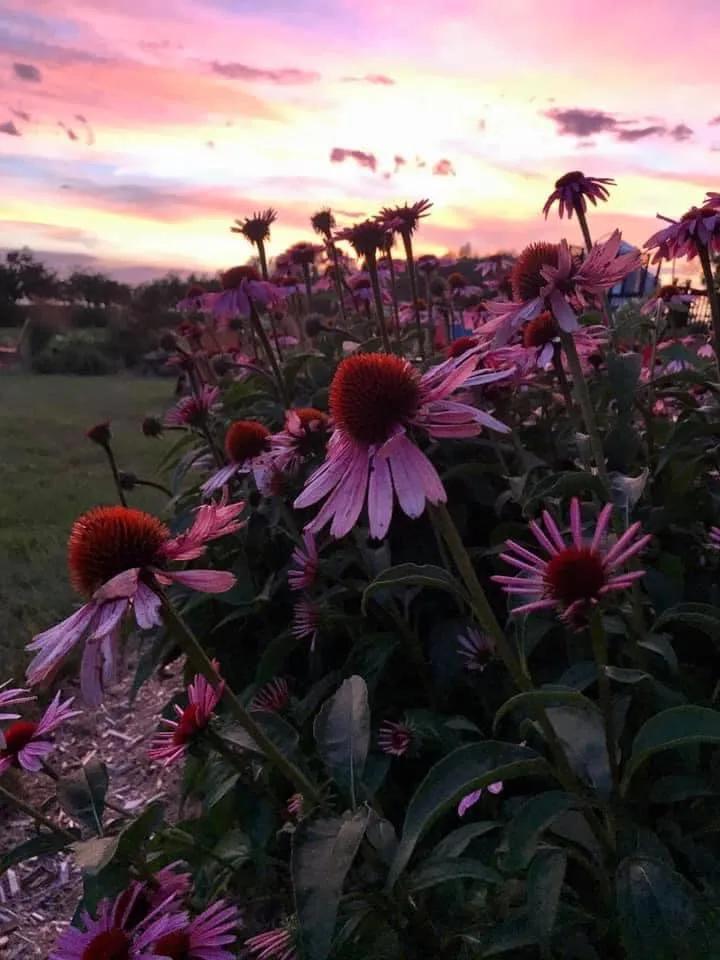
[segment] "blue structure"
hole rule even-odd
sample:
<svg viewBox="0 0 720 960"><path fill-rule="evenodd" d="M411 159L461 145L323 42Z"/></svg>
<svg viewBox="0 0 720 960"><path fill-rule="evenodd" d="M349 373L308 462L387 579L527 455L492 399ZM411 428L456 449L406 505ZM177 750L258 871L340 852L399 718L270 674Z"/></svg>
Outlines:
<svg viewBox="0 0 720 960"><path fill-rule="evenodd" d="M658 287L658 280L656 271L650 271L649 258L645 253L643 257L641 268L625 277L621 283L615 285L609 290L608 295L611 305L618 306L632 298L646 298ZM618 253L625 254L638 249L622 240Z"/></svg>

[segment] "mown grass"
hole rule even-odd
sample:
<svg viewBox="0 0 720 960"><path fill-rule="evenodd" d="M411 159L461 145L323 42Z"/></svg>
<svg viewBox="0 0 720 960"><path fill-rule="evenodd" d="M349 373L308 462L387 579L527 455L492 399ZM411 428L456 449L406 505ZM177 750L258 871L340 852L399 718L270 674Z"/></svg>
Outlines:
<svg viewBox="0 0 720 960"><path fill-rule="evenodd" d="M70 613L77 600L67 580L66 551L68 533L74 518L94 505L118 502L104 452L84 436L87 428L100 421L110 419L113 443L121 469L131 470L141 477L155 478L157 465L174 438L148 439L141 434L141 419L148 414L159 414L172 403L173 381L124 377L91 378L0 374L0 680L20 673L26 661L24 647L32 635ZM159 511L164 503L162 493L138 488L127 496L132 506Z"/></svg>

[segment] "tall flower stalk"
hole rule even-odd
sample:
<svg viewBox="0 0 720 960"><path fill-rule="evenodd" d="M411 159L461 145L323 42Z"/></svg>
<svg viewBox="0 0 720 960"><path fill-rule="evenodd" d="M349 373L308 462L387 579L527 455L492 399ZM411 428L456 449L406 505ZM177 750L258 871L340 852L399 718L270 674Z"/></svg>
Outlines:
<svg viewBox="0 0 720 960"><path fill-rule="evenodd" d="M427 216L432 204L429 200L423 199L411 205L406 204L392 208L385 208L380 211L379 219L386 229L391 230L400 235L403 243L409 278L418 346L421 356L425 356L418 293L417 277L413 250L412 237L423 217Z"/></svg>
<svg viewBox="0 0 720 960"><path fill-rule="evenodd" d="M386 241L387 229L378 221L368 219L338 233L335 239L348 241L358 256L364 258L370 278L383 348L388 353L392 352L387 327L377 267L377 250L382 249Z"/></svg>
<svg viewBox="0 0 720 960"><path fill-rule="evenodd" d="M253 213L251 217L247 217L242 220L235 220L235 226L231 226L231 232L241 234L256 248L260 265L263 280L268 281L268 268L265 244L270 238L270 228L277 218L277 213L272 207L265 210Z"/></svg>

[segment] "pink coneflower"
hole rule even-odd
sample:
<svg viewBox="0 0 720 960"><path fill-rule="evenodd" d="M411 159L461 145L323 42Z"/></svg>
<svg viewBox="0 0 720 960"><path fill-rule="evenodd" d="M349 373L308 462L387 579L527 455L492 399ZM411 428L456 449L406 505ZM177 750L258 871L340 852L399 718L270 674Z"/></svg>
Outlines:
<svg viewBox="0 0 720 960"><path fill-rule="evenodd" d="M291 630L293 635L299 639L310 639L310 649L314 651L320 619L320 610L317 605L306 599L302 599L296 602L294 609Z"/></svg>
<svg viewBox="0 0 720 960"><path fill-rule="evenodd" d="M514 264L511 279L514 301L510 302L489 301L486 305L487 312L494 313L495 345L504 345L522 324L536 317L545 310L552 312L562 331L573 332L578 329L577 312L585 309L602 293L641 266L640 252L636 250L620 255L621 234L617 229L608 240L594 245L585 258L573 256L565 239L558 244L536 243L525 248Z"/></svg>
<svg viewBox="0 0 720 960"><path fill-rule="evenodd" d="M328 240L330 239L332 232L335 228L336 223L335 218L330 208L323 208L311 216L310 220L313 230L318 234Z"/></svg>
<svg viewBox="0 0 720 960"><path fill-rule="evenodd" d="M188 894L192 886L192 876L186 872L176 872L176 868L184 864L180 861L175 861L152 875L152 880L144 883L135 882L119 895L117 902L117 909L125 918L125 926L129 930L141 925L156 908L163 907L167 910L170 906L179 909L178 902Z"/></svg>
<svg viewBox="0 0 720 960"><path fill-rule="evenodd" d="M679 259L685 257L690 261L699 255L699 247L707 249L711 254L720 253L720 209L711 204L700 207L692 207L677 221L658 214L659 219L665 220L669 225L652 235L645 243L645 248L649 250L657 250L652 262L656 263L665 260Z"/></svg>
<svg viewBox="0 0 720 960"><path fill-rule="evenodd" d="M426 254L416 258L415 264L417 269L421 272L429 274L435 271L440 265L440 261L438 257L430 254Z"/></svg>
<svg viewBox="0 0 720 960"><path fill-rule="evenodd" d="M208 726L216 708L222 697L224 689L224 680L215 688L203 675L196 675L193 681L187 688L188 705L183 708L175 703L174 708L178 720L163 718L159 722L164 728L155 734L151 749L148 754L149 759L161 761L163 765L167 766L185 757L188 747L203 730ZM217 672L219 666L218 661L212 661Z"/></svg>
<svg viewBox="0 0 720 960"><path fill-rule="evenodd" d="M136 898L142 894L142 884L136 884L130 896L124 891L113 901L104 900L100 903L96 920L85 911L81 918L82 930L72 926L59 939L48 960L155 960L154 946L160 938L183 928L187 925L187 915L183 913L168 913L166 902L157 907L136 927L131 924Z"/></svg>
<svg viewBox="0 0 720 960"><path fill-rule="evenodd" d="M714 526L710 528L709 537L710 535L710 545L714 547L720 548L720 527Z"/></svg>
<svg viewBox="0 0 720 960"><path fill-rule="evenodd" d="M520 341L494 352L502 360L504 365L516 365L524 374L534 368L545 369L552 363L554 354L560 347L560 328L551 312L545 311L534 319L527 322L518 333ZM609 335L607 328L601 325L582 325L573 334L576 350L583 366L587 366L587 359L597 353L598 349L607 343Z"/></svg>
<svg viewBox="0 0 720 960"><path fill-rule="evenodd" d="M473 336L461 336L452 342L446 349L446 356L449 358L459 358L469 351L473 350L477 347L479 342L477 337Z"/></svg>
<svg viewBox="0 0 720 960"><path fill-rule="evenodd" d="M433 205L429 199L422 199L413 204L405 204L401 206L383 208L380 212L378 218L386 229L392 230L402 235L407 234L412 235L419 225L420 220L428 215L430 209Z"/></svg>
<svg viewBox="0 0 720 960"><path fill-rule="evenodd" d="M287 681L283 678L275 678L270 681L255 695L250 704L250 711L261 711L275 713L280 713L287 707L290 701L290 689Z"/></svg>
<svg viewBox="0 0 720 960"><path fill-rule="evenodd" d="M87 637L80 670L81 686L86 703L97 705L101 702L103 689L114 676L122 620L131 611L140 629L149 629L161 622L159 613L160 601L151 585L165 586L174 582L201 592L218 593L231 589L236 579L232 573L207 569L195 570L169 570L167 564L196 559L203 555L208 542L236 531L243 525L237 518L244 508L244 503L229 504L222 502L202 506L196 511L193 525L185 532L173 537L167 527L156 518L139 510L122 507L98 507L81 516L73 525L69 542L68 561L71 581L80 594L89 597L89 601L67 619L33 638L27 649L37 652L27 671L28 682L33 685L48 679L72 649L83 637Z"/></svg>
<svg viewBox="0 0 720 960"><path fill-rule="evenodd" d="M61 702L61 693L58 692L38 723L27 720L16 720L0 733L0 776L11 766L38 773L43 767L43 761L54 749L54 744L48 738L59 726L69 719L83 712L71 709L74 698Z"/></svg>
<svg viewBox="0 0 720 960"><path fill-rule="evenodd" d="M269 461L268 457L271 447L271 434L265 425L256 420L239 420L232 423L226 433L224 446L229 463L214 473L201 488L203 495L208 496L225 486L234 476L253 471L258 487L263 485Z"/></svg>
<svg viewBox="0 0 720 960"><path fill-rule="evenodd" d="M411 727L403 723L396 723L386 720L381 725L378 734L378 745L384 754L401 757L407 754L413 743L414 735Z"/></svg>
<svg viewBox="0 0 720 960"><path fill-rule="evenodd" d="M614 179L604 178L586 177L581 171L572 171L559 178L555 184L555 189L548 198L543 209L546 220L554 202L559 202L559 215L561 219L567 213L568 219L572 218L574 212L584 214L587 210L587 199L596 207L598 200L607 201L610 196L606 186L616 186Z"/></svg>
<svg viewBox="0 0 720 960"><path fill-rule="evenodd" d="M246 266L238 266L222 274L222 292L205 294L202 300L202 306L218 323L220 329L225 329L230 321L238 317L250 317L251 303L266 307L278 302L279 295L273 284L263 280L254 268Z"/></svg>
<svg viewBox="0 0 720 960"><path fill-rule="evenodd" d="M482 788L466 795L460 802L456 811L460 817L463 817L471 807L475 805L481 798L483 792ZM497 795L502 792L504 785L502 780L488 785L487 790L490 794Z"/></svg>
<svg viewBox="0 0 720 960"><path fill-rule="evenodd" d="M13 681L9 680L0 685L0 708L4 709L8 707L33 702L36 698L29 693L29 691L23 688L16 688L4 689ZM21 714L15 713L6 713L0 712L0 721L13 720L18 719Z"/></svg>
<svg viewBox="0 0 720 960"><path fill-rule="evenodd" d="M238 940L235 931L241 921L237 907L220 900L178 929L166 933L157 939L153 952L153 957L164 957L170 960L234 960L236 953L225 948Z"/></svg>
<svg viewBox="0 0 720 960"><path fill-rule="evenodd" d="M304 810L304 799L303 795L299 793L294 793L289 799L286 805L287 812L292 817L296 819L302 818Z"/></svg>
<svg viewBox="0 0 720 960"><path fill-rule="evenodd" d="M198 428L202 426L210 413L214 410L220 397L220 389L214 386L203 385L198 395L190 395L180 400L173 409L166 414L164 422L166 426L188 426Z"/></svg>
<svg viewBox="0 0 720 960"><path fill-rule="evenodd" d="M476 629L470 626L465 634L459 635L457 651L468 671L482 673L485 669L493 654L493 643L487 635L481 633Z"/></svg>
<svg viewBox="0 0 720 960"><path fill-rule="evenodd" d="M347 357L337 367L330 389L330 412L335 428L329 443L327 460L310 478L295 504L295 508L304 508L328 498L308 529L314 534L332 520L331 535L342 538L355 525L367 499L370 533L373 538L383 538L389 529L395 495L403 512L415 519L422 514L426 505L446 502L445 490L433 465L407 435L411 427L421 428L433 439L477 436L485 426L503 433L510 429L485 412L451 399L451 394L465 383L476 367L477 357L472 354L446 361L420 376L408 361L394 355L365 353Z"/></svg>
<svg viewBox="0 0 720 960"><path fill-rule="evenodd" d="M650 535L639 536L641 525L637 521L608 549L604 544L612 509L612 504L605 505L598 516L592 539L588 544L583 538L579 499L572 498L570 510L571 543L565 542L554 520L546 510L542 514L545 530L533 520L529 528L548 556L546 560L512 540L505 541L506 551L501 558L522 572L518 575L491 577L508 593L535 598L511 611L515 614L555 608L563 618L572 622L581 621L602 598L612 592L626 589L646 573L642 570L620 573L617 569L640 552L652 540Z"/></svg>
<svg viewBox="0 0 720 960"><path fill-rule="evenodd" d="M321 411L310 407L293 409L286 413L284 429L271 437L271 459L275 469L293 474L302 466L305 461L324 454L329 434L329 417Z"/></svg>
<svg viewBox="0 0 720 960"><path fill-rule="evenodd" d="M288 583L291 590L305 590L313 585L317 576L319 561L317 548L313 534L306 530L303 535L303 544L295 547L292 554L291 561L293 567L288 574Z"/></svg>
<svg viewBox="0 0 720 960"><path fill-rule="evenodd" d="M377 251L383 249L387 231L383 224L375 220L367 219L337 232L333 238L337 241L347 241L359 257L363 257L375 264Z"/></svg>
<svg viewBox="0 0 720 960"><path fill-rule="evenodd" d="M324 246L301 241L288 248L286 255L290 264L294 266L311 266L324 251Z"/></svg>
<svg viewBox="0 0 720 960"><path fill-rule="evenodd" d="M258 960L297 960L296 937L294 930L290 925L262 933L245 941L245 947Z"/></svg>

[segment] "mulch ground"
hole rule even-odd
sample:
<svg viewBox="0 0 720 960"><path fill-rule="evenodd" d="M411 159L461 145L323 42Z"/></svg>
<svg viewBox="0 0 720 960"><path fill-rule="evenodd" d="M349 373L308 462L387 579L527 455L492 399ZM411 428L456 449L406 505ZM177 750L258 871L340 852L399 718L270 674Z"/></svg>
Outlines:
<svg viewBox="0 0 720 960"><path fill-rule="evenodd" d="M182 686L180 663L167 677L152 679L144 685L134 702L129 704L129 690L134 669L130 663L124 682L112 690L100 710L82 714L69 721L59 733L57 748L49 759L59 773L69 773L96 757L108 765L109 777L108 800L134 817L153 800L167 800L166 816L172 819L178 812L180 769L163 769L146 758L149 744L164 705ZM81 895L81 875L70 854L59 854L46 858L30 860L8 870L0 879L0 959L5 960L46 960L58 936L67 926L75 911ZM54 783L41 775L11 772L7 785L35 807L44 806L45 815L60 826L69 827L71 822L54 801ZM0 807L0 853L32 837L37 830L30 818L7 807ZM63 693L76 693L71 684L63 684Z"/></svg>

